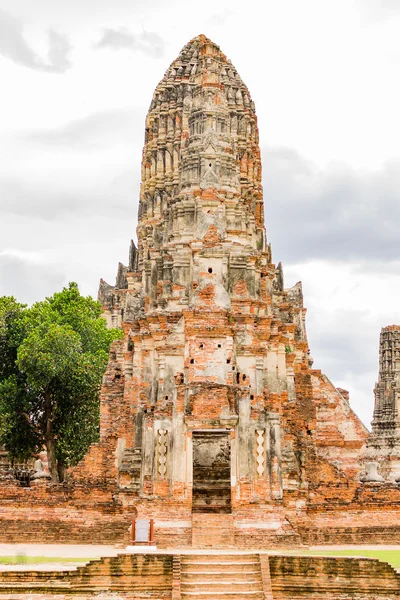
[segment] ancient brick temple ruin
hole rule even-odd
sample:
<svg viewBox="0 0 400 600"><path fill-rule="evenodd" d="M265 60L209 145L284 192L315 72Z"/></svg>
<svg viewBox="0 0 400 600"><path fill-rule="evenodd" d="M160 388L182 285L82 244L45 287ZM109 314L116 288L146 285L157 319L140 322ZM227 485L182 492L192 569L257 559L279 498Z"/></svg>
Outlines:
<svg viewBox="0 0 400 600"><path fill-rule="evenodd" d="M380 337L379 362L379 378L374 390L375 396L375 404L372 425L372 430L367 441L367 449L365 455L366 473L362 478L365 482L373 480L382 482L386 480L400 481L400 326L391 325L382 329ZM381 473L377 472L379 467Z"/></svg>
<svg viewBox="0 0 400 600"><path fill-rule="evenodd" d="M10 540L30 539L38 533L49 541L122 541L132 516L155 518L156 543L161 547L221 545L252 548L313 543L395 542L400 532L400 490L395 480L399 463L399 328L386 328L381 338L381 374L377 386L373 431L366 448L368 432L351 409L347 392L334 386L322 372L314 369L307 340L301 283L286 290L281 265L275 266L266 236L257 119L250 94L233 65L213 42L201 35L185 46L156 88L146 120L136 249L132 242L128 268L120 264L115 288L102 281L99 294L109 323L123 328L124 339L113 344L101 394L101 437L63 485L39 480L27 491L10 482L0 492L7 508L0 515L0 534ZM382 462L381 475L372 465Z"/></svg>
<svg viewBox="0 0 400 600"><path fill-rule="evenodd" d="M115 289L102 281L99 294L110 324L122 326L126 338L114 345L102 393L102 420L99 452L106 456L107 470L112 469L119 498L134 506L140 516L150 515L158 519L159 536L202 545L211 532L225 541L278 539L292 541L300 539L299 527L293 527L294 519L301 523L306 507L331 501L342 508L342 502L352 496L364 467L367 431L351 409L346 391L336 388L322 372L313 369L307 340L301 283L285 290L281 264L275 267L266 237L257 118L250 94L233 65L213 42L201 35L186 45L155 90L146 122L137 236L138 248L131 244L129 267L120 265ZM382 421L392 422L395 408L385 409L383 383L379 383L372 443L379 446Z"/></svg>

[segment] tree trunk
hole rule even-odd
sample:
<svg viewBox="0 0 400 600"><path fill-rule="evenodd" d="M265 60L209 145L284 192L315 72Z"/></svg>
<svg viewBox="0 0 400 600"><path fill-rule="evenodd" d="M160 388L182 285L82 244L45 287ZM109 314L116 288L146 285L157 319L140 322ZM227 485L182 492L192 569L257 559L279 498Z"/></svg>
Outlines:
<svg viewBox="0 0 400 600"><path fill-rule="evenodd" d="M45 404L44 408L45 416L45 439L49 471L53 482L60 482L56 455L56 442L53 430L53 419L50 394L47 390L45 393Z"/></svg>
<svg viewBox="0 0 400 600"><path fill-rule="evenodd" d="M65 477L65 465L62 459L58 459L57 465L58 477L60 482L63 482Z"/></svg>

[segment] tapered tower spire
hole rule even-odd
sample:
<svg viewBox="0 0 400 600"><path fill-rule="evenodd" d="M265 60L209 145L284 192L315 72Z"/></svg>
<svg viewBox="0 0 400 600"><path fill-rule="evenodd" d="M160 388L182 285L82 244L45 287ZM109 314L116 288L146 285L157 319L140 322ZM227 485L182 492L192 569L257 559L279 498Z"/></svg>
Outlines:
<svg viewBox="0 0 400 600"><path fill-rule="evenodd" d="M226 278L228 265L246 248L246 253L255 255L265 249L265 240L261 180L261 167L257 125L254 104L247 89L234 67L217 45L201 34L189 42L170 66L155 91L146 120L145 143L143 153L138 232L139 255L138 267L143 273L143 280L151 307L176 307L176 301L190 303L194 286L199 284L199 272L218 272L217 279ZM215 263L217 248L219 268Z"/></svg>

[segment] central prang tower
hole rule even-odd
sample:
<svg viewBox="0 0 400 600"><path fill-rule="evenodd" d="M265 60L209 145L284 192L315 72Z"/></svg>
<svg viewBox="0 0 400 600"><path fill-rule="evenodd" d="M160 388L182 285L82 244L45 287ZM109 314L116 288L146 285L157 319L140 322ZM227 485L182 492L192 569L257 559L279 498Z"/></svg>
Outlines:
<svg viewBox="0 0 400 600"><path fill-rule="evenodd" d="M181 311L185 307L195 308L203 305L206 296L208 302L224 309L231 309L230 297L239 295L235 285L246 282L248 296L261 300L261 277L269 258L266 247L261 182L261 167L256 114L249 93L235 69L218 48L203 35L188 44L170 67L155 91L146 122L145 144L143 152L141 193L139 211L137 269L143 274L142 283L146 297L146 310Z"/></svg>
<svg viewBox="0 0 400 600"><path fill-rule="evenodd" d="M101 439L76 471L91 479L100 477L114 488L113 500L124 510L155 518L159 544L173 544L236 543L249 539L263 546L273 539L297 536L290 519L307 504L312 490L321 495L320 486L328 484L351 486L359 471L358 456L367 432L350 408L345 391L336 389L320 371L313 370L307 342L301 283L285 291L281 266L272 264L270 247L266 244L257 122L254 103L235 68L216 45L201 34L185 46L156 88L146 120L138 226L138 249L132 243L128 268L120 265L115 288L101 281L100 295L109 323L123 328L125 339L113 345L101 395Z"/></svg>

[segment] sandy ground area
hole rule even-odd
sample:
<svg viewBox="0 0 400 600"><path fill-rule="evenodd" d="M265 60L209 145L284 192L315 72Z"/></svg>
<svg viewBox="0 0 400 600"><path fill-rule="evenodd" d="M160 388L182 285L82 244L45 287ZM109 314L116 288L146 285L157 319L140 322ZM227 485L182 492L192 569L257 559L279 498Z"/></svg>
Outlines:
<svg viewBox="0 0 400 600"><path fill-rule="evenodd" d="M28 544L24 543L14 544L3 544L0 544L0 556L14 556L24 554L28 556L37 556L86 558L94 558L104 556L114 556L123 551L123 549L108 545L96 545L56 544Z"/></svg>

